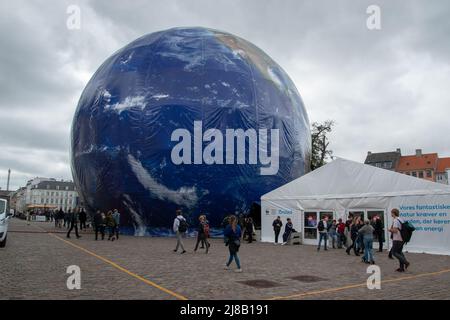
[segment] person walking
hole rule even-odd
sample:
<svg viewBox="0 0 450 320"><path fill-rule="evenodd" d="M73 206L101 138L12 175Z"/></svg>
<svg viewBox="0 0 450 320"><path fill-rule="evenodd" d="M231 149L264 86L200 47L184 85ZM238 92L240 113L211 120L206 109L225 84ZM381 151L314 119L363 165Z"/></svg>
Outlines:
<svg viewBox="0 0 450 320"><path fill-rule="evenodd" d="M384 226L382 221L380 217L378 216L375 217L374 226L374 233L376 236L379 244L379 248L378 250L379 252L383 252L383 248L384 236L385 232L384 231Z"/></svg>
<svg viewBox="0 0 450 320"><path fill-rule="evenodd" d="M75 211L72 212L69 208L67 215L68 224L70 224L70 228L69 229L66 237L69 238L70 238L70 234L73 229L75 228L75 232L77 239L81 238L81 236L79 236L78 229L78 222L79 220L78 213Z"/></svg>
<svg viewBox="0 0 450 320"><path fill-rule="evenodd" d="M197 231L197 241L195 246L194 253L197 251L198 247L199 244L202 243L202 247L207 249L206 250L206 255L209 251L209 249L210 245L207 239L209 235L209 225L206 219L206 215L200 215L199 219L199 223Z"/></svg>
<svg viewBox="0 0 450 320"><path fill-rule="evenodd" d="M328 217L326 216L321 220L320 220L318 224L317 229L319 233L319 240L318 244L317 251L320 251L322 240L324 241L324 249L325 251L329 250L327 248L328 228Z"/></svg>
<svg viewBox="0 0 450 320"><path fill-rule="evenodd" d="M115 236L117 240L119 239L120 223L120 214L117 209L114 209L112 216L115 222L115 226L114 230Z"/></svg>
<svg viewBox="0 0 450 320"><path fill-rule="evenodd" d="M393 223L389 229L389 231L392 235L393 244L392 249L392 255L399 260L399 268L395 271L400 272L405 272L410 264L407 260L402 251L403 250L404 242L401 233L402 226L403 222L399 216L399 210L395 208L391 210L391 215L393 219Z"/></svg>
<svg viewBox="0 0 450 320"><path fill-rule="evenodd" d="M272 225L274 230L275 236L275 244L278 244L278 240L281 229L283 225L282 221L281 220L280 216L279 216L274 220Z"/></svg>
<svg viewBox="0 0 450 320"><path fill-rule="evenodd" d="M340 250L343 246L346 246L346 238L345 231L346 227L345 222L344 224L341 218L339 220L338 218L337 229L337 246Z"/></svg>
<svg viewBox="0 0 450 320"><path fill-rule="evenodd" d="M187 232L187 223L185 218L183 217L182 212L179 208L177 211L176 209L176 217L174 220L173 226L173 230L176 234L176 237L177 241L176 248L172 251L177 252L179 247L181 247L182 252L180 253L182 254L186 253L182 240L182 236Z"/></svg>
<svg viewBox="0 0 450 320"><path fill-rule="evenodd" d="M286 245L290 238L292 233L297 231L293 228L293 224L290 218L287 218L287 222L285 226L285 230L283 236L283 241L282 245Z"/></svg>
<svg viewBox="0 0 450 320"><path fill-rule="evenodd" d="M83 208L82 208L79 213L80 226L80 230L86 229L87 214L86 213Z"/></svg>
<svg viewBox="0 0 450 320"><path fill-rule="evenodd" d="M373 253L373 241L374 229L371 225L369 220L364 221L364 226L359 229L359 234L362 239L363 239L364 245L364 255L362 259L362 261L366 263L375 264Z"/></svg>
<svg viewBox="0 0 450 320"><path fill-rule="evenodd" d="M338 244L338 238L337 225L337 221L335 220L333 220L328 229L328 233L332 243L332 248L335 249Z"/></svg>
<svg viewBox="0 0 450 320"><path fill-rule="evenodd" d="M94 220L93 218L94 224L95 236L95 240L98 240L98 235L100 232L101 236L101 239L104 240L105 234L105 217L103 213L102 213L98 210L94 216Z"/></svg>
<svg viewBox="0 0 450 320"><path fill-rule="evenodd" d="M346 252L349 256L350 255L350 251L353 249L355 256L359 256L359 254L357 251L356 245L358 236L358 231L357 218L354 218L350 225L350 237L352 241L351 245L347 247Z"/></svg>
<svg viewBox="0 0 450 320"><path fill-rule="evenodd" d="M114 219L112 215L112 211L108 211L106 215L105 221L106 227L108 231L108 240L114 241L115 239L114 233L116 224Z"/></svg>
<svg viewBox="0 0 450 320"><path fill-rule="evenodd" d="M229 252L229 258L224 269L228 270L233 260L234 260L237 266L236 272L242 272L242 270L238 253L240 246L241 233L241 229L238 223L236 216L232 215L230 219L230 224L225 228L224 235L225 241L225 245L228 246Z"/></svg>
<svg viewBox="0 0 450 320"><path fill-rule="evenodd" d="M252 243L253 241L253 234L254 228L253 219L250 217L248 217L247 221L245 226L246 232L248 236L247 241L248 239L248 243Z"/></svg>

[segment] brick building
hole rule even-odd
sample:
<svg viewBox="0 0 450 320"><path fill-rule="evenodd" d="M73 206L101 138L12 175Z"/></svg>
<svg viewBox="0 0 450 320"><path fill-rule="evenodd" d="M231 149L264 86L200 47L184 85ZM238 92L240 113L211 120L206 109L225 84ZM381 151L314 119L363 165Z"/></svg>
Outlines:
<svg viewBox="0 0 450 320"><path fill-rule="evenodd" d="M449 184L450 168L450 158L439 158L438 153L423 153L421 149L417 149L414 155L401 155L401 150L398 149L394 152L390 152L376 153L368 152L365 163L374 166L394 171L415 177L431 181L445 184Z"/></svg>

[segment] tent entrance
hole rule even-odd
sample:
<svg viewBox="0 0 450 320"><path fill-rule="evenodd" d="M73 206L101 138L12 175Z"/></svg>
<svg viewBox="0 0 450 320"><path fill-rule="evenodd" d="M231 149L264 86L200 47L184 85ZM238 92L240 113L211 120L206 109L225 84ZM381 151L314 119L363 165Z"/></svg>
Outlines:
<svg viewBox="0 0 450 320"><path fill-rule="evenodd" d="M321 211L309 210L305 210L303 216L304 216L303 223L303 243L308 244L312 244L317 245L319 238L319 234L317 228L318 222L325 217L329 217L328 218L330 222L336 218L336 213L332 211L327 211L325 210Z"/></svg>
<svg viewBox="0 0 450 320"><path fill-rule="evenodd" d="M387 235L388 231L386 211L385 209L353 209L347 211L347 219L351 219L354 217L360 217L364 221L368 219L371 223L373 227L375 223L375 219L380 218L384 229L384 232L381 241L385 242L384 248L388 248L388 240L387 242L388 237ZM378 249L380 240L377 234L374 234L374 250Z"/></svg>

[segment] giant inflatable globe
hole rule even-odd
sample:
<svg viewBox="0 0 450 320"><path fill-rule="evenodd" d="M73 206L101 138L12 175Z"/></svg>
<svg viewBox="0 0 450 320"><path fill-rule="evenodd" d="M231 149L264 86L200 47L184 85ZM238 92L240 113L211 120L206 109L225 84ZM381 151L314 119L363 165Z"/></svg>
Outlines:
<svg viewBox="0 0 450 320"><path fill-rule="evenodd" d="M308 172L310 151L310 134L308 117L298 91L286 73L267 55L254 45L240 38L224 32L202 28L175 28L146 35L136 40L114 54L101 65L82 93L72 124L71 149L73 177L85 207L91 214L98 209L106 211L117 207L122 214L120 223L124 229L139 235L164 235L171 229L176 209L180 208L192 225L202 213L206 214L212 227L219 227L225 215L232 213L247 213L252 205L259 202L262 195Z"/></svg>

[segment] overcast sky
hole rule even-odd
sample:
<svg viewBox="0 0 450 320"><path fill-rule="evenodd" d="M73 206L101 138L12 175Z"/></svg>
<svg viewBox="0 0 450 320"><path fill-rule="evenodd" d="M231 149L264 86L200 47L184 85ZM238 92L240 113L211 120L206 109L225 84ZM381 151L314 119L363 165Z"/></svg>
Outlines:
<svg viewBox="0 0 450 320"><path fill-rule="evenodd" d="M1 0L0 8L0 188L6 189L7 168L12 168L11 190L24 185L28 179L38 176L71 179L69 153L71 121L80 95L85 85L100 64L114 52L142 35L177 26L202 26L222 30L244 38L260 47L284 68L296 85L303 99L311 121L336 120L336 126L331 138L331 147L335 155L363 162L368 151L390 151L400 147L404 154L412 154L417 147L427 152L438 152L443 156L450 156L450 38L450 2L446 0L438 1L361 1L240 0L124 1L33 1ZM381 7L381 30L369 30L366 25L367 16L366 9L371 3ZM65 24L68 18L67 7L72 4L79 6L81 13L81 29L69 30Z"/></svg>

